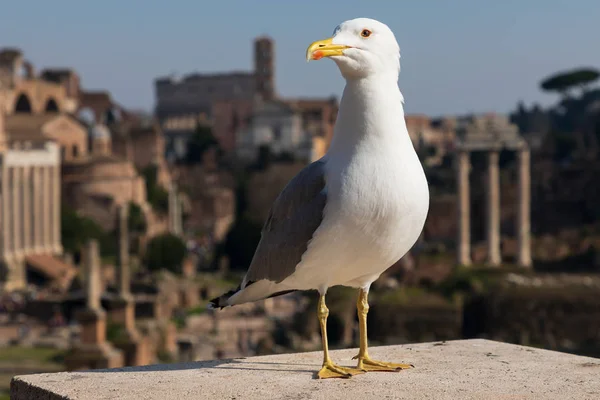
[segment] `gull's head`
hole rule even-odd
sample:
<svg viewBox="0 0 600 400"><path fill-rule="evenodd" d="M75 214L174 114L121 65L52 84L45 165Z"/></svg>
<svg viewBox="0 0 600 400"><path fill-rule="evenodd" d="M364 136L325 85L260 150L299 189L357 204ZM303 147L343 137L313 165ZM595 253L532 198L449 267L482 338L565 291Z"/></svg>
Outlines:
<svg viewBox="0 0 600 400"><path fill-rule="evenodd" d="M307 61L320 59L328 57L335 61L343 75L347 79L364 77L375 74L395 74L396 78L400 69L400 50L394 34L388 26L376 20L365 18L358 18L344 22L335 28L332 37L312 43L307 50Z"/></svg>

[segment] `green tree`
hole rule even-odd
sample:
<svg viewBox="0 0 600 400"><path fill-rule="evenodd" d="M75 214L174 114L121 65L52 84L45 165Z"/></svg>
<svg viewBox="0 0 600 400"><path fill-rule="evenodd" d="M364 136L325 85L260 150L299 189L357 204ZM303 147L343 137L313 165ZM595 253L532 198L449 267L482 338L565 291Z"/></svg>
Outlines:
<svg viewBox="0 0 600 400"><path fill-rule="evenodd" d="M254 254L257 245L260 240L262 225L248 217L247 213L248 199L249 171L242 170L237 172L236 177L236 199L235 222L230 228L223 242L218 244L215 249L215 255L213 258L214 266L222 256L227 256L232 268L242 269L248 267Z"/></svg>
<svg viewBox="0 0 600 400"><path fill-rule="evenodd" d="M203 124L198 124L198 125L194 134L188 143L186 158L187 162L191 164L198 164L202 162L202 157L205 151L214 146L219 147L218 141L213 135L211 127Z"/></svg>
<svg viewBox="0 0 600 400"><path fill-rule="evenodd" d="M128 222L128 228L131 232L138 233L145 233L147 225L145 217L143 212L140 206L135 203L131 202L129 203Z"/></svg>
<svg viewBox="0 0 600 400"><path fill-rule="evenodd" d="M165 214L168 212L168 191L158 184L158 167L155 165L150 165L143 169L141 172L144 177L146 188L147 198L153 209L158 212Z"/></svg>
<svg viewBox="0 0 600 400"><path fill-rule="evenodd" d="M592 82L596 81L600 77L600 73L598 70L591 68L579 68L573 70L556 73L544 79L540 84L541 89L545 91L557 92L564 96L568 94L569 90L575 87L580 87L584 93Z"/></svg>
<svg viewBox="0 0 600 400"><path fill-rule="evenodd" d="M145 255L145 263L149 270L156 271L164 268L170 271L178 273L181 271L181 267L187 251L186 246L181 238L169 233L164 234L153 237L147 244Z"/></svg>
<svg viewBox="0 0 600 400"><path fill-rule="evenodd" d="M90 239L95 239L99 241L101 254L104 256L114 255L116 246L113 242L114 236L106 233L98 223L92 219L81 215L66 205L63 204L61 211L61 238L63 246L65 250L74 254L78 253Z"/></svg>

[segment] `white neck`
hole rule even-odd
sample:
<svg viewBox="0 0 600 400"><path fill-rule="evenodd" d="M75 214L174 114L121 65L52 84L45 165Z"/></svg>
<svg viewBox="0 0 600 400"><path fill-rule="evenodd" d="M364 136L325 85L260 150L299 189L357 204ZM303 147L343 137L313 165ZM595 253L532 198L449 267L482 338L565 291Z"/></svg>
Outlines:
<svg viewBox="0 0 600 400"><path fill-rule="evenodd" d="M397 84L397 75L378 75L355 79L347 79L340 105L331 145L328 154L333 154L339 151L347 153L358 146L366 140L371 141L383 138L388 145L397 145L403 148L409 148L414 151L406 126L404 117L403 98Z"/></svg>

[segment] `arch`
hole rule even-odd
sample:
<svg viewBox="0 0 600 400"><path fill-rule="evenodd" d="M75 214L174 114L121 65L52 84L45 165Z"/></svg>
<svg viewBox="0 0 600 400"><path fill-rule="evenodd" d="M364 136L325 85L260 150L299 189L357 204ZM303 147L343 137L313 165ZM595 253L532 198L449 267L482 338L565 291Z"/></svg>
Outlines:
<svg viewBox="0 0 600 400"><path fill-rule="evenodd" d="M31 103L28 96L24 93L21 93L18 97L16 102L15 105L15 113L32 113L32 110Z"/></svg>
<svg viewBox="0 0 600 400"><path fill-rule="evenodd" d="M115 107L113 107L106 110L103 115L103 120L104 124L109 125L119 122L121 119L121 113L119 109Z"/></svg>
<svg viewBox="0 0 600 400"><path fill-rule="evenodd" d="M77 116L79 120L88 125L93 125L96 121L96 114L94 110L92 108L88 107L83 107L78 111Z"/></svg>
<svg viewBox="0 0 600 400"><path fill-rule="evenodd" d="M105 111L104 116L104 121L106 125L111 124L116 122L116 117L114 112L110 109L109 109Z"/></svg>
<svg viewBox="0 0 600 400"><path fill-rule="evenodd" d="M48 112L58 112L59 110L58 105L54 98L49 98L46 103L45 107L45 111Z"/></svg>

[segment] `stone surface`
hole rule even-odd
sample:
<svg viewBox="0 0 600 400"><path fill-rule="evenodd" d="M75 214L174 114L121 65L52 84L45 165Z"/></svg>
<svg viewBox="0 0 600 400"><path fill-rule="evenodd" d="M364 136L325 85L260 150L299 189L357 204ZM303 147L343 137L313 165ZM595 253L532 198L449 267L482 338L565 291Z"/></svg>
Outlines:
<svg viewBox="0 0 600 400"><path fill-rule="evenodd" d="M348 380L313 380L315 371L319 369L322 357L321 352L315 352L180 364L148 366L84 372L42 374L14 377L11 386L11 399L20 400L37 398L51 400L79 399L137 399L154 400L210 398L215 399L467 399L600 399L600 359L579 356L478 339L445 342L414 344L399 346L373 347L370 354L373 358L414 364L417 368L396 373L370 373L356 376ZM334 360L342 365L353 365L351 358L357 353L356 348L331 352Z"/></svg>

